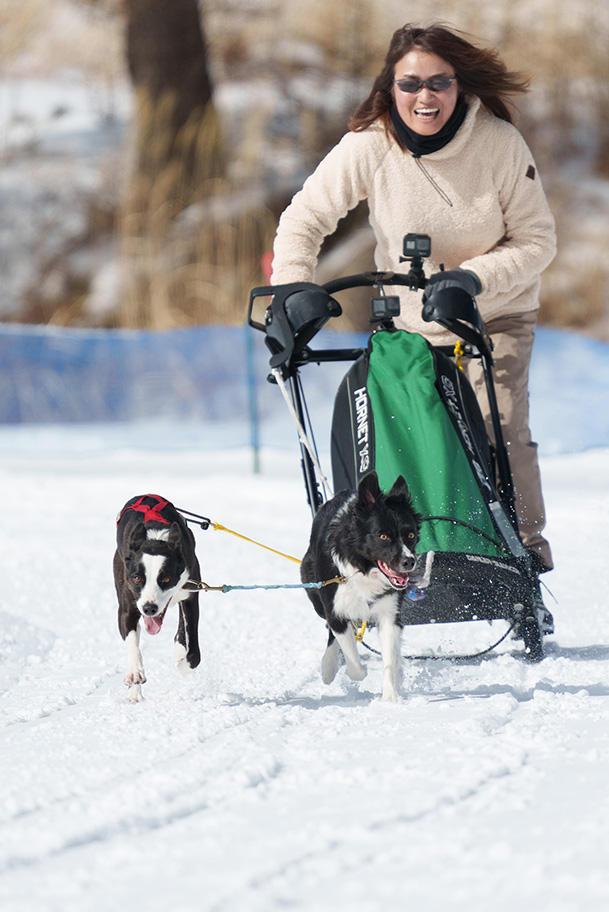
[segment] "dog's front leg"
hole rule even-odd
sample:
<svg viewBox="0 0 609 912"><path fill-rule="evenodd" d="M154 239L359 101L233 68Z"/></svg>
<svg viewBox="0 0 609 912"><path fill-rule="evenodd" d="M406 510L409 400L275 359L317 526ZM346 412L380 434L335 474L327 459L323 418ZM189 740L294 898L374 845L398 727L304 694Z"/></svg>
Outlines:
<svg viewBox="0 0 609 912"><path fill-rule="evenodd" d="M334 635L340 647L345 659L347 673L352 680L362 681L368 673L366 668L362 663L358 651L353 631L351 625L347 623L346 628L342 633L334 629L333 630Z"/></svg>
<svg viewBox="0 0 609 912"><path fill-rule="evenodd" d="M383 683L382 700L397 701L399 694L401 674L401 656L400 652L401 628L390 618L379 618L379 637L383 668Z"/></svg>
<svg viewBox="0 0 609 912"><path fill-rule="evenodd" d="M118 621L119 631L127 647L127 667L123 682L129 689L128 698L130 702L138 702L142 699L141 684L146 682L142 656L139 646L139 625L140 615L132 598L125 596L123 588L119 587L119 602Z"/></svg>
<svg viewBox="0 0 609 912"><path fill-rule="evenodd" d="M130 702L138 702L142 700L141 685L146 682L142 656L139 646L139 625L134 628L126 636L125 641L127 648L127 670L124 678L124 682L129 688L128 698Z"/></svg>
<svg viewBox="0 0 609 912"><path fill-rule="evenodd" d="M337 673L339 665L339 645L332 631L330 630L326 649L321 661L321 673L323 684L330 684L334 679Z"/></svg>
<svg viewBox="0 0 609 912"><path fill-rule="evenodd" d="M175 658L177 670L185 675L200 664L200 651L198 639L198 626L199 616L198 593L194 593L179 604L179 618L178 627L175 638Z"/></svg>

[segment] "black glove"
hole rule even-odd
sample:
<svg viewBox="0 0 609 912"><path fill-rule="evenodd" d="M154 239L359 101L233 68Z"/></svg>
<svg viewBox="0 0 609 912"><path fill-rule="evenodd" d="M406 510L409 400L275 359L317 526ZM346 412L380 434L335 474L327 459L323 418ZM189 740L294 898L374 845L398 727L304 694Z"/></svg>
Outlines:
<svg viewBox="0 0 609 912"><path fill-rule="evenodd" d="M482 292L482 286L479 277L472 271L459 268L450 270L436 273L430 276L423 294L422 299L423 304L438 291L447 288L458 288L463 290L473 298Z"/></svg>

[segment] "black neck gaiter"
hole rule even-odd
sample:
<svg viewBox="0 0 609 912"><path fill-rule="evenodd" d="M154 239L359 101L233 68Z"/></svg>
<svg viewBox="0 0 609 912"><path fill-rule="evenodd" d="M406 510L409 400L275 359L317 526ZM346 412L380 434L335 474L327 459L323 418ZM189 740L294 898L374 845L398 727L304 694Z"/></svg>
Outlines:
<svg viewBox="0 0 609 912"><path fill-rule="evenodd" d="M449 143L453 138L462 124L467 113L468 107L464 97L460 95L451 116L444 126L435 134L424 136L415 132L404 123L393 103L391 110L391 117L400 142L408 148L416 158L439 150Z"/></svg>

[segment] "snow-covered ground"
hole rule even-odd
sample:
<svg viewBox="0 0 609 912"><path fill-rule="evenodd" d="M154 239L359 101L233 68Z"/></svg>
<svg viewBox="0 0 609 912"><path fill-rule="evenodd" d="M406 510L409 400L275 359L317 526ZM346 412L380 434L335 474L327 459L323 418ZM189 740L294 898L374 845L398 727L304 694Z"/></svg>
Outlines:
<svg viewBox="0 0 609 912"><path fill-rule="evenodd" d="M367 652L368 678L357 686L340 674L329 688L318 676L326 630L297 589L202 594L202 666L185 680L172 668L173 617L159 636L142 640L147 680L144 703L130 705L122 682L124 648L118 632L111 568L116 514L128 496L153 491L282 552L302 556L310 527L292 429L285 424L286 449L265 449L261 475L253 475L248 450L209 448L206 425L149 425L24 425L0 427L3 517L0 533L3 575L0 609L0 874L0 908L9 912L73 912L141 908L153 912L266 912L273 909L426 910L574 912L609 909L609 790L609 566L609 438L601 432L587 451L546 454L541 463L557 569L546 576L557 629L539 666L523 663L519 645L509 640L487 658L456 663L447 659L406 661L401 702L382 704L379 659ZM295 564L224 532L196 530L203 578L211 584L249 585L298 582ZM464 653L497 639L500 623L408 629L403 648ZM546 401L541 387L535 392L538 410L556 408L556 389L550 383ZM579 366L567 360L561 377L572 393ZM581 421L593 428L581 385Z"/></svg>

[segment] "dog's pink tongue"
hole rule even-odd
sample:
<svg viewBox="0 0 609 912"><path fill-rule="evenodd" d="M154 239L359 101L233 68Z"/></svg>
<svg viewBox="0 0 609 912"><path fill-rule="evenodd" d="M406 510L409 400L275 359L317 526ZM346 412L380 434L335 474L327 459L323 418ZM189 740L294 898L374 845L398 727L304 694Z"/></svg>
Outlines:
<svg viewBox="0 0 609 912"><path fill-rule="evenodd" d="M390 579L394 585L401 587L406 587L408 583L409 579L408 575L403 575L396 572L384 562L378 561L379 566Z"/></svg>
<svg viewBox="0 0 609 912"><path fill-rule="evenodd" d="M151 635L157 635L161 629L163 620L162 616L158 616L156 617L145 617L144 622L147 633Z"/></svg>

